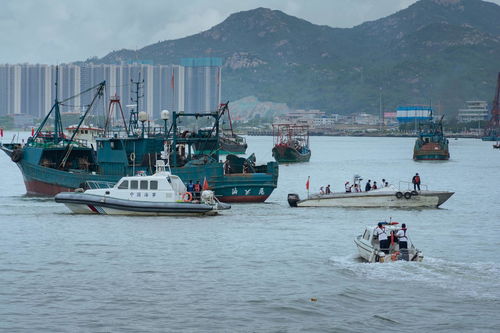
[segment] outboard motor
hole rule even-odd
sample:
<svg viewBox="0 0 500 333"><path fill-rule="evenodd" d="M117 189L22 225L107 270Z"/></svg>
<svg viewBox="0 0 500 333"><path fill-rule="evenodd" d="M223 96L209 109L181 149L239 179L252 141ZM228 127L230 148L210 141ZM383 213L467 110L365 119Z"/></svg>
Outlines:
<svg viewBox="0 0 500 333"><path fill-rule="evenodd" d="M206 204L212 205L215 203L214 198L214 192L210 190L203 190L201 194L201 201Z"/></svg>
<svg viewBox="0 0 500 333"><path fill-rule="evenodd" d="M288 202L291 207L297 207L297 203L300 199L298 194L293 193L289 193L287 198Z"/></svg>

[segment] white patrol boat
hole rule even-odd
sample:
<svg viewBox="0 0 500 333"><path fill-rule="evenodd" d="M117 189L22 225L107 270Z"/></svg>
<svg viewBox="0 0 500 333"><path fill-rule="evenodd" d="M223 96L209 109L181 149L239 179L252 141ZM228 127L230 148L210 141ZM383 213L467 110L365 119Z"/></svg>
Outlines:
<svg viewBox="0 0 500 333"><path fill-rule="evenodd" d="M380 222L384 225L385 231L388 235L389 245L388 254L381 251L379 241L375 232L376 226L367 226L363 234L357 236L354 240L361 258L371 263L378 262L387 262L399 260L413 261L417 261L419 262L423 260L423 253L415 247L409 238L405 235L407 239L407 249L400 249L399 244L396 238L396 234L401 228L398 222Z"/></svg>
<svg viewBox="0 0 500 333"><path fill-rule="evenodd" d="M400 182L399 189L392 185L365 192L338 192L327 194L316 193L310 195L305 199L301 200L298 194L292 193L288 195L288 202L291 207L349 207L372 208L429 208L438 207L448 200L454 193L446 191L433 191L427 190L427 186L421 185L424 190L418 191L410 190L410 184L406 182ZM354 184L358 184L361 179L359 176L355 176ZM401 183L405 183L408 185L405 191Z"/></svg>
<svg viewBox="0 0 500 333"><path fill-rule="evenodd" d="M164 161L159 159L156 163L156 174L149 176L140 175L121 178L113 187L89 189L84 192L82 188L74 192L61 192L55 196L55 202L64 203L73 213L86 214L133 215L172 215L176 216L193 215L215 215L221 210L230 208L230 205L219 202L212 191L207 190L201 191L200 200L193 200L192 194L188 192L185 185L179 177L166 170Z"/></svg>

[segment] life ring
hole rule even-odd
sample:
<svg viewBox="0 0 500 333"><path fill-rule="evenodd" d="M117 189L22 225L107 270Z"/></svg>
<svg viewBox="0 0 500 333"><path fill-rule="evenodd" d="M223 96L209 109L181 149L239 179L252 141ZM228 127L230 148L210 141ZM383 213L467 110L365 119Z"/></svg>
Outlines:
<svg viewBox="0 0 500 333"><path fill-rule="evenodd" d="M411 198L412 194L409 192L405 192L404 195L405 199L407 199L407 200Z"/></svg>
<svg viewBox="0 0 500 333"><path fill-rule="evenodd" d="M23 155L23 151L20 149L14 149L11 155L11 160L16 163L18 162L22 159Z"/></svg>
<svg viewBox="0 0 500 333"><path fill-rule="evenodd" d="M131 161L135 161L136 156L134 152L133 152L131 153L130 153L129 157Z"/></svg>
<svg viewBox="0 0 500 333"><path fill-rule="evenodd" d="M185 202L191 202L193 198L192 194L189 192L185 192L182 196L182 200Z"/></svg>
<svg viewBox="0 0 500 333"><path fill-rule="evenodd" d="M419 194L416 190L412 190L414 191L411 191L411 195L414 196L418 195Z"/></svg>
<svg viewBox="0 0 500 333"><path fill-rule="evenodd" d="M399 191L397 192L396 192L395 196L399 199L401 199L403 197L403 193Z"/></svg>

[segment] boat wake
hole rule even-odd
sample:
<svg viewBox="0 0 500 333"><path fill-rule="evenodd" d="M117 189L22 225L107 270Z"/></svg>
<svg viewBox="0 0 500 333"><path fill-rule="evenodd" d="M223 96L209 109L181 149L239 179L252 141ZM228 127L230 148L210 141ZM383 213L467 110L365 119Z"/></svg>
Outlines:
<svg viewBox="0 0 500 333"><path fill-rule="evenodd" d="M329 263L337 270L347 278L359 278L361 279L403 283L412 282L428 284L441 289L452 290L461 295L488 300L500 301L500 295L488 291L500 289L500 281L498 277L500 273L500 264L491 262L478 262L474 263L464 262L456 262L430 257L425 257L423 263L400 261L382 264L365 262L355 254L343 257L334 257L330 258Z"/></svg>

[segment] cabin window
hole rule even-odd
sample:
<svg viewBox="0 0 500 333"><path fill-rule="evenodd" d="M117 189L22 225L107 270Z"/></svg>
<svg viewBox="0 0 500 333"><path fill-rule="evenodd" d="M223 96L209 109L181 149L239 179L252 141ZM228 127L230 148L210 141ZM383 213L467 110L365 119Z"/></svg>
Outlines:
<svg viewBox="0 0 500 333"><path fill-rule="evenodd" d="M120 150L122 149L122 145L120 141L110 141L110 146L112 150Z"/></svg>
<svg viewBox="0 0 500 333"><path fill-rule="evenodd" d="M84 130L86 135L87 133L88 135L88 130Z"/></svg>
<svg viewBox="0 0 500 333"><path fill-rule="evenodd" d="M118 189L128 189L128 180L125 180L123 181L119 184Z"/></svg>
<svg viewBox="0 0 500 333"><path fill-rule="evenodd" d="M369 231L367 230L365 230L363 237L363 239L368 240L369 240Z"/></svg>
<svg viewBox="0 0 500 333"><path fill-rule="evenodd" d="M143 190L147 190L148 188L148 181L146 180L141 180L140 183L140 189Z"/></svg>
<svg viewBox="0 0 500 333"><path fill-rule="evenodd" d="M158 188L158 181L151 181L150 184L150 190L157 190Z"/></svg>
<svg viewBox="0 0 500 333"><path fill-rule="evenodd" d="M138 189L138 181L136 180L132 180L130 186L131 184L130 188L133 189Z"/></svg>

